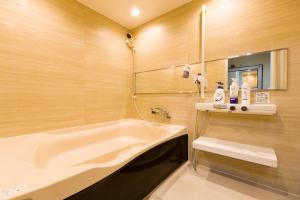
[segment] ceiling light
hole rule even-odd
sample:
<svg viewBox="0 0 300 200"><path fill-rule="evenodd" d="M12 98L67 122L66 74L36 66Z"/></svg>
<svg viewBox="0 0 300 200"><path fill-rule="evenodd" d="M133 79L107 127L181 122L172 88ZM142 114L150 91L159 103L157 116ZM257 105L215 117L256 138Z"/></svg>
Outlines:
<svg viewBox="0 0 300 200"><path fill-rule="evenodd" d="M135 16L136 17L140 15L140 10L139 9L135 7L135 9L134 7L131 11L132 16Z"/></svg>

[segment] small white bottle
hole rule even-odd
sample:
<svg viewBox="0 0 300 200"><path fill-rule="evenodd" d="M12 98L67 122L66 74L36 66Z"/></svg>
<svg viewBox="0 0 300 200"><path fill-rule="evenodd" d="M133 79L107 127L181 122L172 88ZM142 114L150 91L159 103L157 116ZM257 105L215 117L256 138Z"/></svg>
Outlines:
<svg viewBox="0 0 300 200"><path fill-rule="evenodd" d="M214 94L214 104L224 104L225 102L225 96L224 87L222 82L217 82L218 85L216 90Z"/></svg>
<svg viewBox="0 0 300 200"><path fill-rule="evenodd" d="M230 104L238 104L238 98L239 86L237 82L237 79L236 78L232 78L232 83L230 87Z"/></svg>
<svg viewBox="0 0 300 200"><path fill-rule="evenodd" d="M251 103L251 99L250 94L251 96L251 90L250 86L246 80L245 82L243 82L241 89L241 103L244 105L249 105Z"/></svg>

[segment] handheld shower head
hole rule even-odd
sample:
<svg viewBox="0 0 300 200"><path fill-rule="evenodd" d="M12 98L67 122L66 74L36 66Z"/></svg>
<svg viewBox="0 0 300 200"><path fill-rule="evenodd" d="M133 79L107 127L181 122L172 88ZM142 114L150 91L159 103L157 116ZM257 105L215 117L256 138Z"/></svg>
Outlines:
<svg viewBox="0 0 300 200"><path fill-rule="evenodd" d="M127 33L127 35L126 35L128 39L131 39L132 38L132 34L131 33Z"/></svg>
<svg viewBox="0 0 300 200"><path fill-rule="evenodd" d="M190 72L190 67L187 65L185 65L182 76L184 78L189 78Z"/></svg>
<svg viewBox="0 0 300 200"><path fill-rule="evenodd" d="M134 49L135 46L133 41L133 37L131 33L127 33L126 35L127 39L126 38L125 42L128 47L128 48L133 49Z"/></svg>

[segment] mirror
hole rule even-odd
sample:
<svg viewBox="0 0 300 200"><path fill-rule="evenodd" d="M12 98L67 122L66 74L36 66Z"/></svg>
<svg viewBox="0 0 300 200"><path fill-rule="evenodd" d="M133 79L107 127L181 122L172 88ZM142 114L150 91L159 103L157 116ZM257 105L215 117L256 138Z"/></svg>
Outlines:
<svg viewBox="0 0 300 200"><path fill-rule="evenodd" d="M283 89L287 89L287 49L283 49L281 50L277 50L246 55L237 57L228 58L228 76L227 87L228 89L232 82L232 78L236 78L241 88L242 82L247 81L250 85L253 90L260 90Z"/></svg>
<svg viewBox="0 0 300 200"><path fill-rule="evenodd" d="M146 93L188 93L197 92L197 87L194 83L191 75L187 78L182 78L183 71L185 66L184 65L180 66L161 69L144 72L139 72L135 73L136 93L141 93L139 94ZM190 74L198 74L200 66L198 63L194 65L189 65L190 69Z"/></svg>
<svg viewBox="0 0 300 200"><path fill-rule="evenodd" d="M237 78L240 86L242 85L243 81L247 80L251 86L253 90L282 90L287 89L287 49L276 50L256 53L239 56L233 56L228 58L206 61L206 76L207 80L206 91L211 92L216 90L216 82L219 81L223 82L225 90L229 88L233 78ZM183 65L168 67L160 69L138 72L135 73L135 85L136 93L140 94L155 93L194 93L198 92L198 87L194 84L192 76L201 71L201 64L196 63L188 65L189 69L189 76L183 79L183 72L187 66Z"/></svg>

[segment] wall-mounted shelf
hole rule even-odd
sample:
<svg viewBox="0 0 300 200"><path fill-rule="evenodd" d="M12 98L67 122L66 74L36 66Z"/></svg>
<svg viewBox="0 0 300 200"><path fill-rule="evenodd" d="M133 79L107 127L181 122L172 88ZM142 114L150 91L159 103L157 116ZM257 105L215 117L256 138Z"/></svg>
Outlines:
<svg viewBox="0 0 300 200"><path fill-rule="evenodd" d="M214 104L212 103L196 103L195 106L196 109L200 111L218 112L229 113L247 114L266 115L271 115L276 114L277 110L277 106L273 104L252 104L248 105L236 104L224 104L223 106L227 108L215 108Z"/></svg>
<svg viewBox="0 0 300 200"><path fill-rule="evenodd" d="M277 167L277 158L275 153L273 149L250 145L239 143L222 140L213 138L205 137L200 136L202 137L200 137L193 141L193 148L197 150L200 150L217 154L229 157L246 161L263 165L275 168Z"/></svg>

